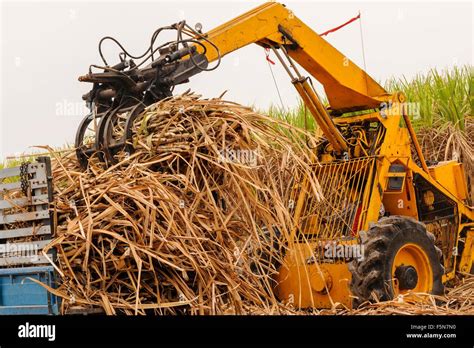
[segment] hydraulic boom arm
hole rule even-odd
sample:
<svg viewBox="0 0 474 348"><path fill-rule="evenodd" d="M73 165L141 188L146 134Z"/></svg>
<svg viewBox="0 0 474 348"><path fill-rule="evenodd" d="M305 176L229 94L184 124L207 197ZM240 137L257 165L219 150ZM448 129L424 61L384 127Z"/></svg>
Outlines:
<svg viewBox="0 0 474 348"><path fill-rule="evenodd" d="M121 53L121 62L109 67L100 50L105 66L91 66L104 70L98 73L92 72L79 78L80 81L94 83L92 90L83 97L91 108L91 113L82 121L76 136L77 157L83 167L87 167L87 159L97 152L106 163L116 163L115 155L123 150L128 153L133 151L130 140L132 122L146 106L171 95L174 86L188 81L190 77L202 71L209 71L208 64L236 50L253 43L272 50L285 68L302 99L326 137L335 153L343 157L348 151L348 145L321 102L308 77L304 77L298 70L296 62L323 85L331 108L331 114L335 115L350 111L378 108L382 102L390 100L391 96L368 75L306 25L284 6L270 1L204 34L191 28L183 21L170 26L157 29L153 35L146 59L137 65L132 59L128 60L126 50ZM178 39L154 48L153 44L161 30L176 30ZM85 144L86 133L92 123L98 123L93 146ZM115 128L125 129L123 137L113 137ZM123 126L115 127L123 119L128 120ZM151 57L151 64L142 66ZM154 55L158 50L160 55L155 59Z"/></svg>
<svg viewBox="0 0 474 348"><path fill-rule="evenodd" d="M272 46L277 47L281 45L285 47L291 57L323 85L332 109L337 110L358 110L379 107L381 101L388 93L367 74L295 16L290 10L278 3L270 2L262 5L212 30L205 34L207 39L219 48L220 57L252 43L256 43L266 47ZM211 62L217 59L217 51L206 42L202 42L207 48L206 58Z"/></svg>
<svg viewBox="0 0 474 348"><path fill-rule="evenodd" d="M208 41L202 41L206 49L206 58L211 62L225 55L249 44L255 43L273 50L292 78L292 81L303 100L336 152L343 152L347 150L347 144L333 123L307 78L300 75L292 60L294 60L323 85L332 110L338 112L377 108L388 96L386 91L365 72L357 66L295 16L290 10L278 3L271 2L262 5L210 31L204 35ZM295 77L291 72L281 56L275 49L281 49L295 73ZM210 43L217 47L219 51L212 47Z"/></svg>

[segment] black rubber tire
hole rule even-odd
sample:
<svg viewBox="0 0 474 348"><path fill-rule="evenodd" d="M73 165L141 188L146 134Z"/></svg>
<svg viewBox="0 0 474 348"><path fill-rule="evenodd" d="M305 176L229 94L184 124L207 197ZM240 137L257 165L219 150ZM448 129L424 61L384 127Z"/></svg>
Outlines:
<svg viewBox="0 0 474 348"><path fill-rule="evenodd" d="M382 217L378 222L370 226L367 232L361 231L359 235L360 241L364 247L364 256L360 261L355 259L348 265L353 277L349 287L354 298L352 307L356 308L368 301L384 301L394 299L391 273L393 261L398 250L407 243L413 243L421 247L427 255L433 272L433 285L432 294L439 295L444 294L444 286L442 282L442 277L444 270L442 263L442 251L434 245L435 239L434 235L426 231L426 227L420 222L412 218L401 216Z"/></svg>

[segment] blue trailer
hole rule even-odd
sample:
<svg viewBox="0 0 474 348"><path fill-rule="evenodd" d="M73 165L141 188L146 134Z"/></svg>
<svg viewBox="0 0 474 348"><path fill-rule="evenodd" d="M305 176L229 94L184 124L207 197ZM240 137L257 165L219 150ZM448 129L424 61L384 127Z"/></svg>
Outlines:
<svg viewBox="0 0 474 348"><path fill-rule="evenodd" d="M58 298L49 292L42 286L31 279L34 279L53 287L55 286L55 272L53 266L36 266L32 267L12 268L0 269L0 315L19 315L30 314L53 315L59 314L59 305Z"/></svg>

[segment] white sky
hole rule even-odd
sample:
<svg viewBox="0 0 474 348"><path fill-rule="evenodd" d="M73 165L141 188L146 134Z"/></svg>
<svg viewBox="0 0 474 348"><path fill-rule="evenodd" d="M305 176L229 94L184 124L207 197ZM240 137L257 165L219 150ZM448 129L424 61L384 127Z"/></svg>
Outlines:
<svg viewBox="0 0 474 348"><path fill-rule="evenodd" d="M185 18L190 25L200 21L206 31L254 7L263 2L239 1L122 1L118 2L38 1L21 2L1 1L0 52L0 158L26 152L32 152L31 145L47 145L58 146L73 142L76 128L83 116L81 95L89 90L92 85L77 82L77 77L86 73L90 63L101 63L97 50L97 42L105 35L115 36L131 53L141 53L146 49L151 34L157 27L171 24ZM284 1L288 8L318 33L339 25L361 12L367 71L375 79L382 82L391 76L405 76L409 78L435 67L441 69L457 65L472 64L473 52L473 2L427 2L364 2ZM263 108L273 104L280 104L262 47L249 46L225 57L217 71L200 74L192 78L190 83L177 90L191 88L207 97L215 97L228 89L227 99ZM359 22L355 23L326 37L328 41L358 65L363 66ZM297 95L282 67L275 65L273 69L286 106L296 105ZM116 63L118 51L108 44L107 57Z"/></svg>

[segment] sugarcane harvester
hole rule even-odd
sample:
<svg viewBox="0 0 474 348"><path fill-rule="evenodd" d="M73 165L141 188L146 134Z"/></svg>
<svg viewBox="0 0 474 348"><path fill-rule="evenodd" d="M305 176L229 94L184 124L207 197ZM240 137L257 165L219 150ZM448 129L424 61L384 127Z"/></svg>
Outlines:
<svg viewBox="0 0 474 348"><path fill-rule="evenodd" d="M324 197L321 201L311 196L307 180L297 183L299 193L294 206L295 225L287 241L284 259L278 267L275 292L282 301L291 301L298 307L331 308L336 302L355 307L366 301L385 300L410 293L442 294L446 282L454 278L456 272L472 273L474 254L474 213L467 200L467 187L462 164L452 161L427 165L404 105L405 97L402 93L389 93L361 69L299 19L283 5L270 1L203 34L200 24L194 29L183 21L157 30L152 36L150 46L142 56L132 57L114 38L104 38L99 46L104 66L91 66L89 73L78 80L93 83L92 90L83 97L92 111L81 123L76 138L77 158L85 169L90 158L95 156L107 166L115 165L124 156L133 154L133 124L139 114L149 105L172 95L173 88L200 72L214 70L227 54L253 43L272 51L288 74L299 95L324 135L324 140L315 150L318 161L313 165ZM321 241L339 246L360 245L361 257L329 257L321 245ZM119 63L109 66L101 51L101 44L107 40L115 41L122 50ZM154 47L161 31L176 31L176 40ZM324 88L329 105L325 107L312 85L311 77L320 82ZM310 75L305 76L301 67Z"/></svg>

